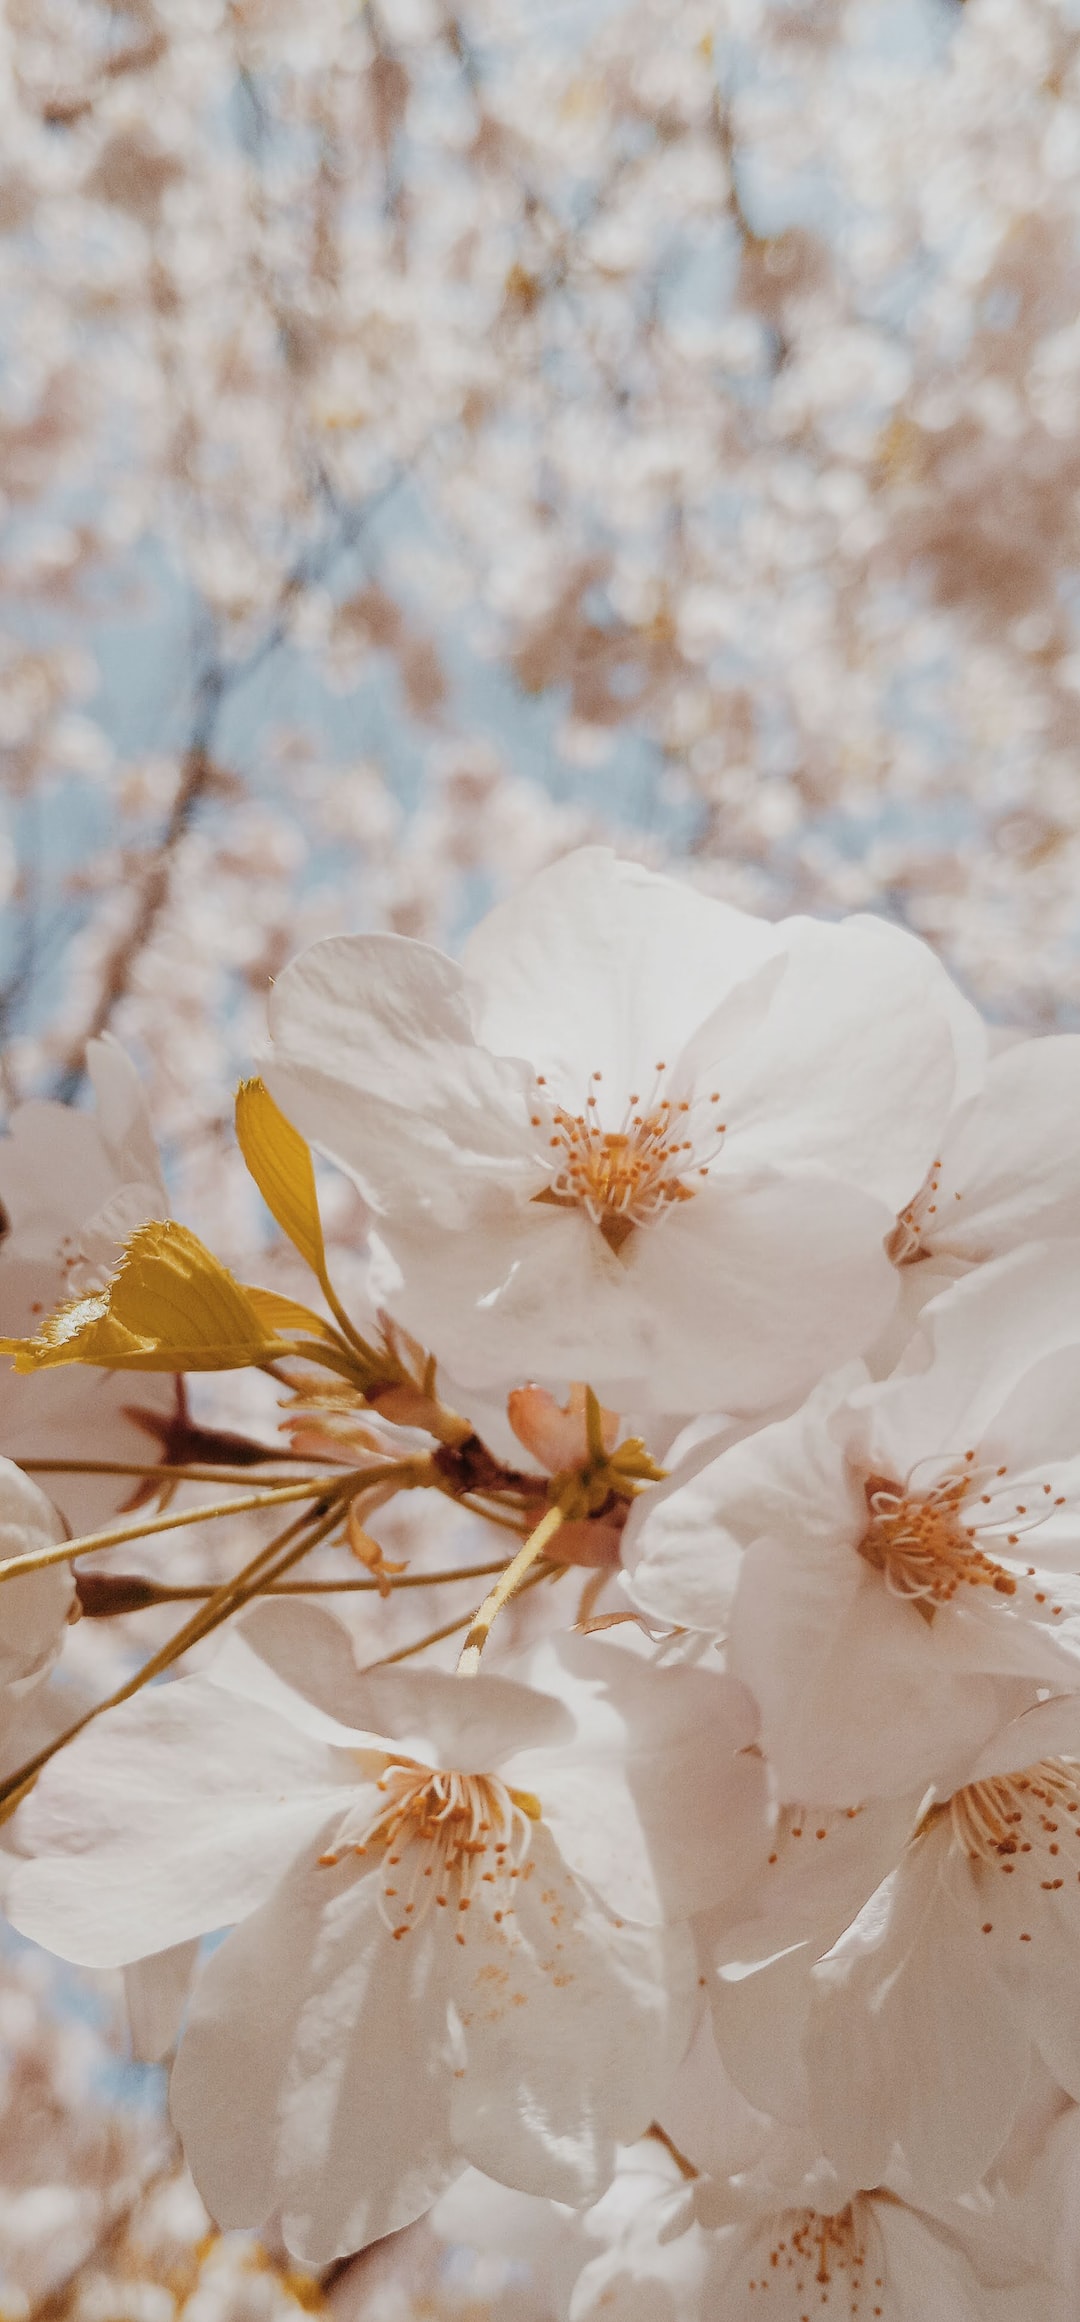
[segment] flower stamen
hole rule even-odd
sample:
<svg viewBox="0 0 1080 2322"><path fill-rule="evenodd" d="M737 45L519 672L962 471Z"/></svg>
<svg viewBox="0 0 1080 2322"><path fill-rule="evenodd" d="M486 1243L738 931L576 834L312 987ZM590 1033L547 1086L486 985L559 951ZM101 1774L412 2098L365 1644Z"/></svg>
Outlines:
<svg viewBox="0 0 1080 2322"><path fill-rule="evenodd" d="M1028 1875L1039 1873L1039 1891L1050 1895L1063 1889L1067 1876L1074 1888L1080 1879L1080 1765L1064 1758L1039 1761L1021 1771L993 1776L962 1787L944 1805L955 1846L973 1864L1014 1876L1017 1869ZM983 1932L992 1933L992 1923Z"/></svg>
<svg viewBox="0 0 1080 2322"><path fill-rule="evenodd" d="M938 1461L919 1462L902 1484L880 1475L870 1475L864 1485L870 1523L858 1547L862 1557L882 1574L891 1593L913 1603L931 1619L935 1608L952 1600L961 1585L989 1588L1002 1597L1014 1597L1022 1582L1007 1560L1026 1534L1036 1529L1065 1503L1065 1495L1054 1495L1050 1484L1026 1483L1024 1499L1014 1500L1006 1466L978 1467L974 1452L966 1452L961 1465L916 1489L918 1471ZM1027 1579L1036 1576L1034 1566L1027 1568Z"/></svg>
<svg viewBox="0 0 1080 2322"><path fill-rule="evenodd" d="M843 2298L846 2315L883 2317L884 2269L882 2265L872 2280L866 2279L867 2253L862 2226L868 2206L861 2199L830 2215L807 2209L784 2212L776 2221L775 2237L768 2246L765 2271L748 2282L750 2291L787 2290L783 2313L798 2313L799 2322L811 2322L811 2316L831 2307L838 2312L833 2300Z"/></svg>
<svg viewBox="0 0 1080 2322"><path fill-rule="evenodd" d="M531 1794L510 1789L494 1776L435 1770L411 1761L390 1761L376 1785L387 1801L357 1827L355 1810L347 1814L333 1844L318 1858L322 1867L334 1867L349 1853L361 1858L381 1847L380 1908L395 1941L421 1925L434 1907L458 1915L467 1913L477 1881L497 1886L519 1876L529 1851L530 1824L540 1818L540 1804ZM513 1907L508 1894L500 1898L504 1918ZM460 1925L454 1930L459 1943L466 1941Z"/></svg>
<svg viewBox="0 0 1080 2322"><path fill-rule="evenodd" d="M639 1093L632 1093L617 1128L605 1128L600 1117L601 1100L595 1090L603 1075L594 1072L584 1110L575 1114L540 1094L531 1124L548 1128L544 1160L551 1182L533 1199L556 1206L583 1209L617 1254L636 1227L655 1221L676 1204L690 1200L699 1187L686 1181L689 1174L704 1179L721 1149L726 1123L719 1119L720 1092L695 1100L662 1094L667 1065L660 1061L651 1095L643 1104ZM536 1088L543 1093L546 1083L537 1075Z"/></svg>
<svg viewBox="0 0 1080 2322"><path fill-rule="evenodd" d="M882 1477L870 1477L865 1486L870 1523L858 1550L865 1560L882 1573L890 1593L930 1609L951 1601L962 1582L971 1586L989 1586L1001 1595L1015 1595L1018 1584L1015 1576L975 1544L975 1526L961 1522L961 1510L970 1490L969 1474L944 1477L919 1497Z"/></svg>

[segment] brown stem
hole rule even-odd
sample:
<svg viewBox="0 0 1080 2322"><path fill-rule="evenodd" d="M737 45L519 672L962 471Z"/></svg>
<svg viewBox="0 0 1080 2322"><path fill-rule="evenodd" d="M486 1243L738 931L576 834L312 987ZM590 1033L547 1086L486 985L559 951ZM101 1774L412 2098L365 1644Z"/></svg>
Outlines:
<svg viewBox="0 0 1080 2322"><path fill-rule="evenodd" d="M75 1575L75 1585L83 1613L90 1618L112 1617L167 1603L208 1601L215 1591L208 1585L167 1586L139 1576L81 1571ZM284 1582L263 1588L262 1594L308 1595L382 1592L387 1586L393 1590L457 1583L498 1573L504 1569L504 1560L425 1574L384 1574L382 1580L353 1578Z"/></svg>
<svg viewBox="0 0 1080 2322"><path fill-rule="evenodd" d="M19 1459L18 1464L28 1474L77 1474L201 1482L226 1483L234 1480L236 1470L226 1465L117 1462L34 1457ZM302 1455L263 1447L260 1462L245 1460L238 1463L243 1466L280 1461L291 1464L302 1463L314 1467L311 1461L302 1462Z"/></svg>

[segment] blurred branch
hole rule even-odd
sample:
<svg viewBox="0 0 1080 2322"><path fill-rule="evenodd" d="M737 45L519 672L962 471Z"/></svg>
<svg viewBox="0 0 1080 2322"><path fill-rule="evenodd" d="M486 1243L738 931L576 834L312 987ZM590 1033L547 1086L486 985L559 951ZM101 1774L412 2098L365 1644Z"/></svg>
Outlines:
<svg viewBox="0 0 1080 2322"><path fill-rule="evenodd" d="M67 1052L50 1092L62 1102L74 1102L86 1078L86 1045L109 1027L115 1012L132 987L142 957L169 902L177 855L214 783L216 773L215 744L223 708L239 687L259 670L288 637L291 608L303 591L323 580L340 556L358 544L365 530L404 480L405 468L398 468L388 480L356 505L338 500L324 476L318 479L322 496L332 509L332 527L322 541L296 559L282 583L276 611L259 641L245 654L230 660L214 645L195 687L191 727L181 761L180 777L166 824L142 874L131 924L110 955L91 1017Z"/></svg>

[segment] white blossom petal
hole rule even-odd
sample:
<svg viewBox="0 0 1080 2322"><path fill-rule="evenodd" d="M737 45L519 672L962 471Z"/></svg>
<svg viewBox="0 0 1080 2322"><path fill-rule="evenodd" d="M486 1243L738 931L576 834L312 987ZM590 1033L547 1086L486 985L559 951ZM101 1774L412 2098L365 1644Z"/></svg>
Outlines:
<svg viewBox="0 0 1080 2322"><path fill-rule="evenodd" d="M530 1657L529 1673L572 1709L578 1727L572 1742L534 1754L526 1748L504 1763L505 1778L539 1794L543 1814L567 1863L619 1916L649 1924L690 1916L728 1897L763 1867L767 1848L766 1775L759 1755L750 1753L759 1721L748 1692L720 1672L661 1666L612 1640L564 1637Z"/></svg>
<svg viewBox="0 0 1080 2322"><path fill-rule="evenodd" d="M583 848L539 873L473 930L464 947L463 963L477 1037L496 1054L525 1055L577 1103L587 1094L590 1074L598 1068L610 1074L621 1105L645 1068L661 1058L671 1063L724 996L783 950L778 928L601 848Z"/></svg>
<svg viewBox="0 0 1080 2322"><path fill-rule="evenodd" d="M963 1893L964 1867L950 1862L948 1827L943 1825L921 1838L815 1973L816 1993L806 2047L815 2121L823 2149L840 2172L863 2184L881 2182L897 2143L918 2193L932 2200L975 2184L1001 2148L1025 2094L1031 2052L1029 2040L1012 2011L1002 2004L993 1968L970 1917Z"/></svg>
<svg viewBox="0 0 1080 2322"><path fill-rule="evenodd" d="M512 1913L500 1910L500 1888L475 1889L464 1942L454 1962L453 1999L463 2038L464 2073L453 2082L452 2123L456 2140L474 2164L523 2190L577 2203L593 2199L611 2177L617 2142L631 2142L651 2121L689 2039L697 1982L694 1948L685 1930L648 1930L622 1925L597 1909L566 1868L554 1839L541 1822L533 1830L528 1861L515 1889Z"/></svg>
<svg viewBox="0 0 1080 2322"><path fill-rule="evenodd" d="M918 1205L919 1242L932 1255L946 1253L976 1264L998 1256L1026 1241L1080 1234L1080 1035L1073 1033L1020 1041L989 1061L983 1094L967 1105L946 1133L935 1177L932 1212L925 1200Z"/></svg>
<svg viewBox="0 0 1080 2322"><path fill-rule="evenodd" d="M316 1864L308 1851L269 1898L214 1954L200 1976L172 2079L170 2105L199 2189L219 2224L252 2226L280 2209L288 2246L310 2264L324 2265L411 2221L430 2205L458 2169L450 2136L446 1986L439 1962L438 1932L429 1920L404 1944L394 1944L379 1913L377 1875L358 1877L351 1860L335 1870Z"/></svg>
<svg viewBox="0 0 1080 2322"><path fill-rule="evenodd" d="M554 1746L572 1734L571 1715L556 1697L485 1668L468 1684L437 1668L358 1668L349 1632L340 1620L320 1606L263 1601L252 1609L212 1665L213 1679L249 1690L258 1684L258 1697L332 1742L392 1743L403 1755L466 1772L495 1770L510 1755L526 1748Z"/></svg>
<svg viewBox="0 0 1080 2322"><path fill-rule="evenodd" d="M199 1950L198 1940L193 1938L124 1967L124 1993L134 2056L141 2062L158 2062L168 2055L177 2040Z"/></svg>
<svg viewBox="0 0 1080 2322"><path fill-rule="evenodd" d="M473 1037L460 968L427 945L393 935L330 937L310 948L275 981L268 1012L273 1046L264 1067L268 1087L305 1135L351 1174L376 1212L403 1207L451 1226L475 1217L487 1183L522 1182L526 1195L539 1174L531 1159L527 1096L531 1077L523 1064L489 1054Z"/></svg>
<svg viewBox="0 0 1080 2322"><path fill-rule="evenodd" d="M21 1932L81 1965L119 1966L230 1924L261 1902L292 1858L341 1809L342 1786L357 1783L357 1768L347 1753L333 1751L253 1702L234 1697L202 1677L145 1692L96 1722L45 1769L19 1817L19 1837L35 1854L12 1873L6 1900L8 1915Z"/></svg>
<svg viewBox="0 0 1080 2322"><path fill-rule="evenodd" d="M732 1058L725 1101L741 1166L757 1160L773 1166L817 1164L899 1209L921 1181L931 1153L937 1150L956 1088L958 1068L951 1018L954 1001L947 979L930 949L883 921L860 916L833 927L805 919L786 923L788 969L766 1021L744 1055Z"/></svg>

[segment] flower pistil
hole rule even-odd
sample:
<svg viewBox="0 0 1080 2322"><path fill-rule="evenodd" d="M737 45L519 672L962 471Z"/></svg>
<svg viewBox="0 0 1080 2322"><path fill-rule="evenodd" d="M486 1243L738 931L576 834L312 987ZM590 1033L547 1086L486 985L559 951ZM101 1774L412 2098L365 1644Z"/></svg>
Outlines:
<svg viewBox="0 0 1080 2322"><path fill-rule="evenodd" d="M545 1163L551 1180L533 1199L560 1207L583 1208L616 1254L636 1227L657 1220L674 1204L690 1200L698 1189L687 1177L705 1178L720 1150L726 1125L718 1116L721 1100L719 1092L694 1100L661 1094L668 1065L659 1061L653 1091L644 1103L637 1092L631 1094L617 1128L605 1129L600 1120L602 1072L592 1072L585 1110L576 1114L549 1099L545 1075L536 1076L537 1108L531 1115L531 1126L549 1130Z"/></svg>
<svg viewBox="0 0 1080 2322"><path fill-rule="evenodd" d="M389 1762L376 1786L386 1800L358 1826L355 1812L348 1814L332 1846L318 1858L323 1867L334 1867L349 1853L361 1858L381 1848L380 1903L387 1926L397 1941L423 1923L432 1908L452 1912L461 1921L470 1909L477 1882L503 1889L493 1916L497 1924L513 1910L512 1882L529 1873L530 1824L540 1819L540 1804L531 1793L510 1789L495 1776L435 1770L408 1760ZM461 1922L454 1929L459 1945L467 1940Z"/></svg>

